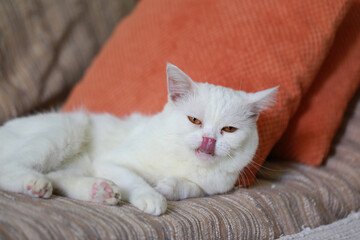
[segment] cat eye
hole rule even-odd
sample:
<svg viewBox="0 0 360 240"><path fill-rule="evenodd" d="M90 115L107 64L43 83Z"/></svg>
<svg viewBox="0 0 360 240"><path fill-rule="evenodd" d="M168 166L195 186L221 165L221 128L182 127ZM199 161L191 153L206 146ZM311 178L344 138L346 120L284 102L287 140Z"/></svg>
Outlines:
<svg viewBox="0 0 360 240"><path fill-rule="evenodd" d="M201 121L198 119L194 117L188 116L188 118L190 121L191 122L194 124L199 125L201 124Z"/></svg>
<svg viewBox="0 0 360 240"><path fill-rule="evenodd" d="M236 131L237 129L237 128L230 126L226 126L228 127L223 127L222 130L223 131L231 133Z"/></svg>

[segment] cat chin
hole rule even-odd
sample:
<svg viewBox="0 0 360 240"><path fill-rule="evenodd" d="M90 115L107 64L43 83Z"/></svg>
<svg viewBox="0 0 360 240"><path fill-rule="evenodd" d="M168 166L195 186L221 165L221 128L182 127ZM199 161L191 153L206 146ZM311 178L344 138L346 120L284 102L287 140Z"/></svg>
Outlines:
<svg viewBox="0 0 360 240"><path fill-rule="evenodd" d="M214 162L216 158L214 155L209 154L202 152L198 150L195 151L197 157L202 161L205 162Z"/></svg>

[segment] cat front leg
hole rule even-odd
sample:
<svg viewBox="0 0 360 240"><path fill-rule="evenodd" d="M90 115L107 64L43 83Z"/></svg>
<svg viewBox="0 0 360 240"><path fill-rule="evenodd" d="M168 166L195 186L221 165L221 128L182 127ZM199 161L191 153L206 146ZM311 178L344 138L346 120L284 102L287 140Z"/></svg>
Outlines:
<svg viewBox="0 0 360 240"><path fill-rule="evenodd" d="M65 196L74 199L101 203L109 205L116 205L120 202L121 196L120 189L112 182L108 180L100 178L79 176L74 175L70 175L64 171L56 171L58 172L53 172L47 175L52 182L56 192L63 196Z"/></svg>
<svg viewBox="0 0 360 240"><path fill-rule="evenodd" d="M156 190L162 194L169 200L180 200L188 198L199 197L205 196L204 192L203 191L198 185L183 178L168 177L160 180L157 184L155 188Z"/></svg>
<svg viewBox="0 0 360 240"><path fill-rule="evenodd" d="M159 215L165 212L167 208L167 202L164 196L159 193L154 189L141 177L127 168L119 166L120 165L102 163L95 166L95 172L98 177L105 177L113 181L119 187L122 194L124 200L129 202L136 207L146 213L153 215Z"/></svg>
<svg viewBox="0 0 360 240"><path fill-rule="evenodd" d="M22 166L15 163L9 163L2 166L0 170L0 188L8 191L22 193L28 195L32 197L45 198L49 198L52 194L53 188L51 182L42 174L35 171L31 169L25 168Z"/></svg>

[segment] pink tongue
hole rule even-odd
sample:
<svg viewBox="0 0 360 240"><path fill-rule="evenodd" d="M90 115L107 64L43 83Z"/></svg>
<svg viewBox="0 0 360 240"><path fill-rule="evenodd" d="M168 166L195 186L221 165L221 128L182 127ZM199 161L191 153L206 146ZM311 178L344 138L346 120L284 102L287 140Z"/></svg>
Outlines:
<svg viewBox="0 0 360 240"><path fill-rule="evenodd" d="M216 140L212 138L203 137L203 140L201 146L199 147L199 151L203 153L210 154L210 155L214 155L215 147Z"/></svg>

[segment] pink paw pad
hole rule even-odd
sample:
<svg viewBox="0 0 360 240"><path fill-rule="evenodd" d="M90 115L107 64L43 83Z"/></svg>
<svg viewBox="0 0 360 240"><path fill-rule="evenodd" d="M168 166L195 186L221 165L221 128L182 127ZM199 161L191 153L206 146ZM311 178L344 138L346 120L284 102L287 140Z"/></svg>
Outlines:
<svg viewBox="0 0 360 240"><path fill-rule="evenodd" d="M100 184L96 183L93 184L92 189L92 199L95 199L99 193L99 191L103 193L102 196L104 199L108 199L112 197L112 195L114 192L111 186L106 182L101 182Z"/></svg>
<svg viewBox="0 0 360 240"><path fill-rule="evenodd" d="M36 196L40 198L49 197L48 195L50 194L51 196L52 189L50 184L48 184L50 183L46 184L41 188L37 190L35 190L33 185L27 185L26 188L28 191L31 191L31 194Z"/></svg>

